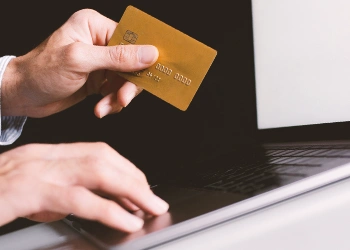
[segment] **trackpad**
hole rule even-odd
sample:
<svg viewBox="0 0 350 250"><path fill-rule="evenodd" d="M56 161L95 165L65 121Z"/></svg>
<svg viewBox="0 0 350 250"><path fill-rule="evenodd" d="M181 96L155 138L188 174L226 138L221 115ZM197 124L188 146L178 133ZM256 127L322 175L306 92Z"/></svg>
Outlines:
<svg viewBox="0 0 350 250"><path fill-rule="evenodd" d="M237 194L214 191L200 189L188 188L176 187L164 185L161 185L153 189L154 193L169 203L170 205L169 213L171 218L171 222L170 225L195 217L220 208L229 205L247 198L246 196L241 195Z"/></svg>
<svg viewBox="0 0 350 250"><path fill-rule="evenodd" d="M245 196L236 194L205 190L188 188L184 188L164 185L160 185L152 189L154 193L169 203L170 205L169 211L165 214L156 217L148 215L141 211L134 212L134 214L144 219L145 223L143 228L139 231L135 233L129 234L114 230L96 222L89 221L78 219L74 222L79 224L78 230L98 245L106 249L110 249L121 244L130 243L136 241L142 241L143 236L160 230L181 222L212 211L245 199Z"/></svg>

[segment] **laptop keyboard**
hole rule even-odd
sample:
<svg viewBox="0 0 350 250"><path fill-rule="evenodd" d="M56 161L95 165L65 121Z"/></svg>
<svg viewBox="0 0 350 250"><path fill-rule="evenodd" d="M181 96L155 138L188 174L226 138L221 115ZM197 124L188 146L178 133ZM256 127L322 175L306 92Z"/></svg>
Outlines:
<svg viewBox="0 0 350 250"><path fill-rule="evenodd" d="M219 166L221 167L209 167L207 173L196 174L194 178L189 178L186 182L191 186L197 188L203 188L218 191L231 192L249 195L261 193L269 190L304 178L317 173L324 171L324 164L339 158L350 158L350 145L313 145L315 146L291 147L270 147L260 148L252 154L243 153L241 159L236 163L237 154L228 154L216 157L202 164L206 165Z"/></svg>

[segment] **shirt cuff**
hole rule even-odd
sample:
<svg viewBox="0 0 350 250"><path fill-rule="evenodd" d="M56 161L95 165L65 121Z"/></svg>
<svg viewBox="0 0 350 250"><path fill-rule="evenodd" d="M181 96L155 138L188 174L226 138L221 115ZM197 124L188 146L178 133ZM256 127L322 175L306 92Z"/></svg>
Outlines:
<svg viewBox="0 0 350 250"><path fill-rule="evenodd" d="M22 132L24 124L25 124L27 117L19 116L3 116L5 117L1 117L1 128L0 145L9 145L16 141L20 136Z"/></svg>
<svg viewBox="0 0 350 250"><path fill-rule="evenodd" d="M5 116L3 117L1 113L1 86L3 75L7 66L11 59L15 58L15 56L2 56L4 57L0 57L0 145L9 145L16 141L22 133L23 127L26 121L27 117L21 116Z"/></svg>

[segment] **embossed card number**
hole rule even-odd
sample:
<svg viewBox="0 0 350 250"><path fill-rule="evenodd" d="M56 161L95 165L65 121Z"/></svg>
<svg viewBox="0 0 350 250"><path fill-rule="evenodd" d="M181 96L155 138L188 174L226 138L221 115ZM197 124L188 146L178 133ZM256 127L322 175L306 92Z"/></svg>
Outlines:
<svg viewBox="0 0 350 250"><path fill-rule="evenodd" d="M108 45L133 44L150 44L156 46L159 51L159 57L156 63L151 67L147 69L135 72L118 72L118 74L149 92L183 111L187 110L217 54L217 51L172 27L132 6L128 6L123 15Z"/></svg>

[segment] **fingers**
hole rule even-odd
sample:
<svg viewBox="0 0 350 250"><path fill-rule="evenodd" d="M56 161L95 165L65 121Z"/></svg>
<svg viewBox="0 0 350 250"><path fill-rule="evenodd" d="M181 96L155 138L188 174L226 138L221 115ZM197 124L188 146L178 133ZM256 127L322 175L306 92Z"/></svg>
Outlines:
<svg viewBox="0 0 350 250"><path fill-rule="evenodd" d="M97 46L76 42L78 43L73 43L66 47L65 54L74 68L81 68L81 72L90 72L103 69L122 72L131 72L141 70L149 67L155 63L158 58L159 53L156 47L151 45L129 45L107 46Z"/></svg>
<svg viewBox="0 0 350 250"><path fill-rule="evenodd" d="M111 195L101 191L102 190L94 190L93 192L97 195L98 195L104 198L115 201L116 202L124 208L129 211L134 212L140 210L140 208L138 207L130 201L125 198L119 197L111 197Z"/></svg>
<svg viewBox="0 0 350 250"><path fill-rule="evenodd" d="M140 210L140 208L138 207L130 201L128 199L124 198L115 198L114 200L124 208L129 211L134 212Z"/></svg>
<svg viewBox="0 0 350 250"><path fill-rule="evenodd" d="M164 213L168 210L169 206L166 202L157 197L150 189L145 175L132 163L127 159L119 154L105 143L76 143L72 144L60 144L53 148L47 147L47 153L51 157L42 165L41 169L36 166L40 165L35 161L36 172L42 173L38 177L44 181L48 181L57 185L82 186L92 190L99 190L113 197L126 199L141 209L153 215L159 215ZM25 168L21 171L32 176L33 168ZM44 152L40 144L41 152ZM28 149L29 154L32 151Z"/></svg>
<svg viewBox="0 0 350 250"><path fill-rule="evenodd" d="M125 84L121 86L117 92L113 92L107 95L101 100L99 101L95 107L94 112L97 117L101 118L109 114L117 113L119 112L131 102L138 94L142 92L142 88L141 88L130 82L126 82ZM111 85L110 89L113 90L113 88Z"/></svg>
<svg viewBox="0 0 350 250"><path fill-rule="evenodd" d="M43 207L48 210L53 210L58 213L68 214L72 213L79 217L100 222L113 228L127 232L134 232L142 228L143 224L143 220L133 215L114 202L103 198L94 194L88 190L82 187L68 187L52 186L48 185L45 190L50 190L47 199L43 200Z"/></svg>
<svg viewBox="0 0 350 250"><path fill-rule="evenodd" d="M2 210L0 217L0 225L6 223L6 217L13 219L17 217L25 217L31 219L44 221L46 220L61 219L63 215L67 215L72 213L79 217L100 222L113 228L127 232L133 232L139 230L143 225L143 221L123 208L117 203L111 200L105 199L99 196L82 186L70 186L57 185L53 183L42 180L33 176L26 176L22 175L14 178L12 182L8 183L11 188L1 196L0 203Z"/></svg>
<svg viewBox="0 0 350 250"><path fill-rule="evenodd" d="M122 156L110 158L105 154L99 151L97 156L93 152L88 156L77 161L78 160L61 161L62 165L57 168L56 172L51 175L52 181L58 182L61 178L57 178L62 172L67 179L72 181L69 185L75 186L77 185L86 187L91 190L100 190L112 197L116 197L118 199L128 200L139 208L148 213L154 215L159 215L164 213L168 210L169 205L154 194L151 190L144 174L129 161ZM85 166L83 171L81 170L81 166ZM71 170L66 171L67 168Z"/></svg>
<svg viewBox="0 0 350 250"><path fill-rule="evenodd" d="M115 93L111 93L103 98L95 107L94 111L95 115L99 118L103 118L105 116L109 114L116 113L120 112L123 108L123 106L118 103L118 101L117 97Z"/></svg>
<svg viewBox="0 0 350 250"><path fill-rule="evenodd" d="M11 165L0 178L0 191L4 190L0 202L5 219L0 218L0 224L19 216L25 216L38 220L51 220L72 213L80 217L98 221L114 228L129 232L138 230L143 225L139 218L135 217L127 211L141 210L152 215L160 215L165 213L169 207L167 203L155 195L150 188L145 175L135 165L104 143L71 143L54 145L32 144L25 146L13 150L2 155L2 163ZM97 193L106 194L105 196L96 195Z"/></svg>
<svg viewBox="0 0 350 250"><path fill-rule="evenodd" d="M141 93L142 89L142 88L132 83L127 81L120 88L117 93L117 101L122 107L126 107L137 95Z"/></svg>

